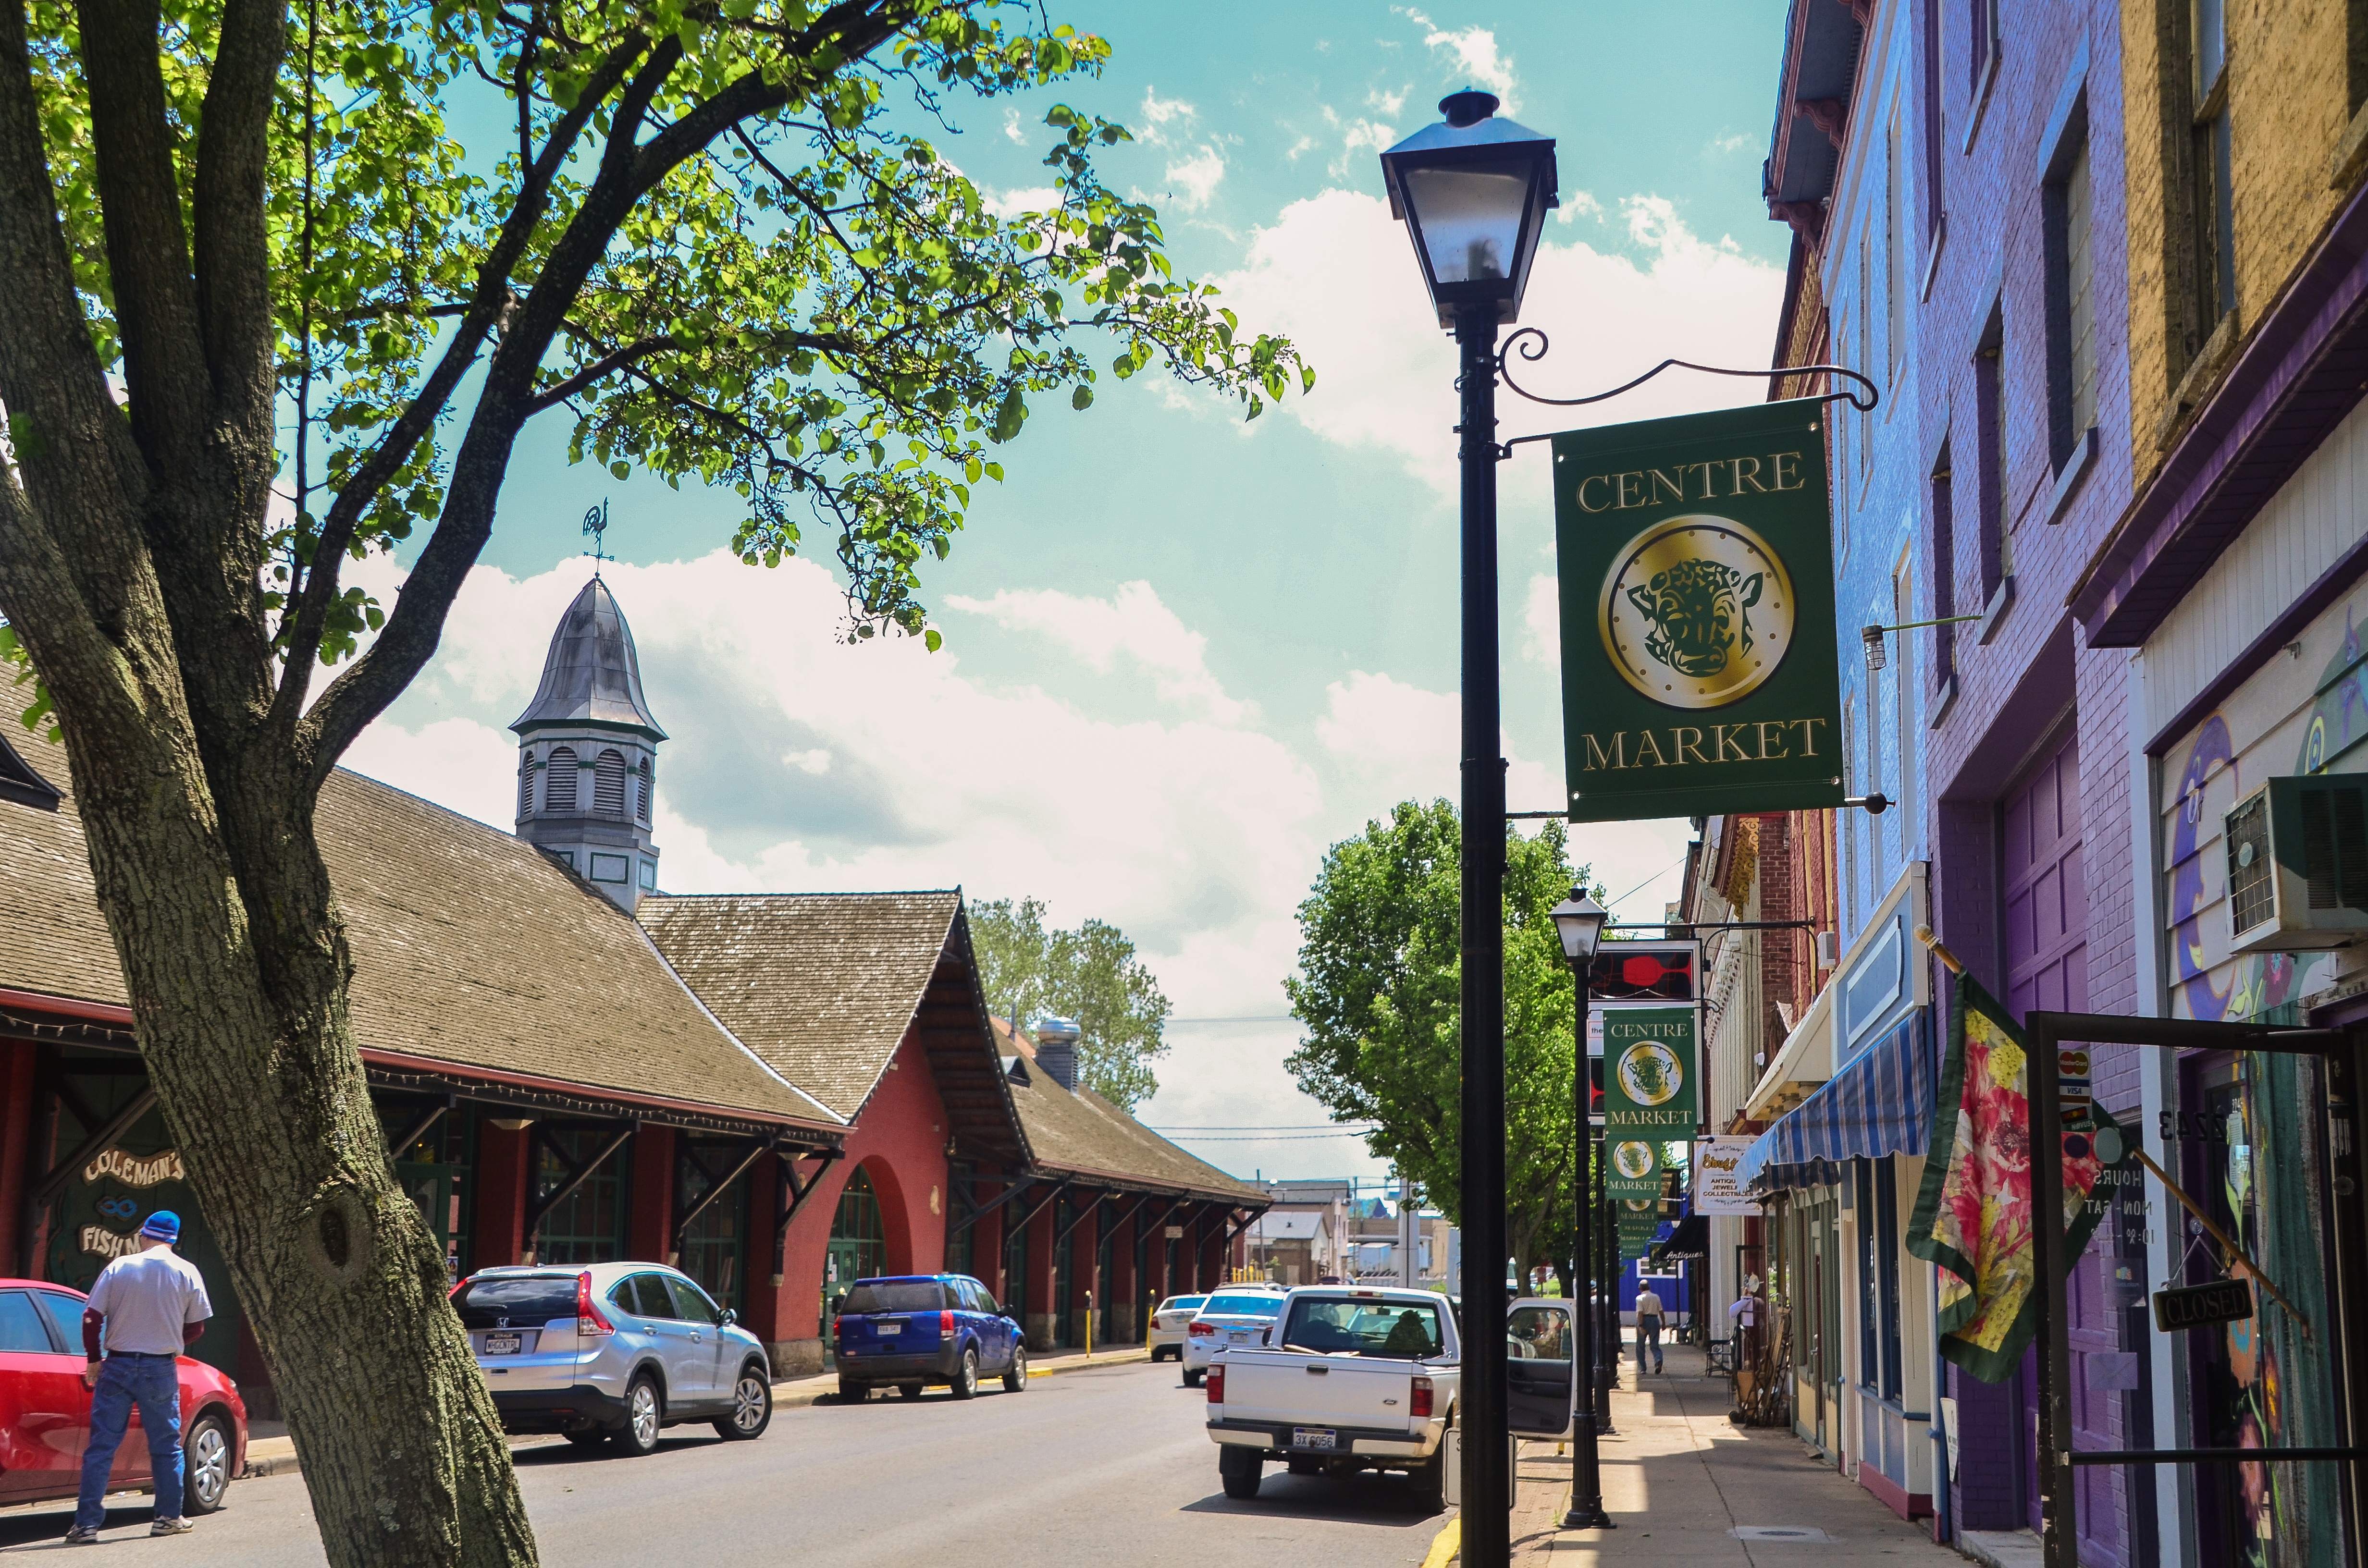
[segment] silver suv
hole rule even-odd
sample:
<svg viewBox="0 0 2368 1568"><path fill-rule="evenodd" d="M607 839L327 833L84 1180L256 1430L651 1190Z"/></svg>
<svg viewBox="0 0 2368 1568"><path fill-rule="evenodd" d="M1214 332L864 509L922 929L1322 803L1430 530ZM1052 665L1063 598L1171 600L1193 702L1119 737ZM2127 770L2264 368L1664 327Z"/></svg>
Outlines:
<svg viewBox="0 0 2368 1568"><path fill-rule="evenodd" d="M655 1451L662 1426L706 1419L724 1439L754 1439L766 1429L772 1411L770 1369L763 1345L680 1271L644 1261L575 1267L507 1267L484 1269L462 1281L450 1298L507 1431L561 1433L581 1447L613 1442L618 1452L639 1455Z"/></svg>

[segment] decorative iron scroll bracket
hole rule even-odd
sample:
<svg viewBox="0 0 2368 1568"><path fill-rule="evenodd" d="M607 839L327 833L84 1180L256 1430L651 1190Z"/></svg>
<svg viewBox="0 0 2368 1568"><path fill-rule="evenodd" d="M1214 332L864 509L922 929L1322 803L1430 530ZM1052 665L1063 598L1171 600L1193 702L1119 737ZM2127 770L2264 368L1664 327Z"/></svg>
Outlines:
<svg viewBox="0 0 2368 1568"><path fill-rule="evenodd" d="M1565 399L1545 397L1520 387L1509 372L1509 362L1518 348L1520 359L1533 363L1543 358L1550 347L1548 336L1538 327L1523 327L1507 339L1496 357L1496 371L1506 386L1523 399L1546 406L1569 407L1588 405L1624 394L1673 367L1724 376L1767 379L1823 374L1847 378L1864 389L1864 402L1855 387L1829 392L1816 400L1821 403L1844 400L1860 412L1872 412L1880 403L1880 392L1875 382L1860 372L1838 365L1825 364L1762 369L1742 369L1709 366L1669 358L1618 387L1598 393ZM1513 448L1523 443L1553 438L1548 434L1516 437L1499 445L1499 459L1510 458Z"/></svg>

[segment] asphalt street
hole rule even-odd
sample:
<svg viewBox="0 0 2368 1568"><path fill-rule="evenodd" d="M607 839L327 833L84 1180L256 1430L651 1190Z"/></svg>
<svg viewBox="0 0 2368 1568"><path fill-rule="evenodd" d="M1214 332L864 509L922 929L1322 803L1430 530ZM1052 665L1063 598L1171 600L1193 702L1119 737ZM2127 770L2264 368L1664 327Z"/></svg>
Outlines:
<svg viewBox="0 0 2368 1568"><path fill-rule="evenodd" d="M1392 1568L1420 1563L1445 1517L1422 1514L1399 1478L1369 1476L1348 1482L1291 1477L1270 1466L1259 1498L1235 1503L1222 1494L1201 1391L1183 1389L1175 1366L1133 1363L1036 1378L1017 1396L990 1384L966 1404L938 1390L917 1402L877 1397L862 1405L781 1409L759 1441L727 1445L703 1426L670 1429L658 1453L638 1460L560 1444L521 1448L515 1456L545 1563L553 1568L638 1568L654 1562L773 1565L787 1552L819 1568L906 1568L942 1562L970 1568L1076 1568L1271 1561ZM301 1478L281 1475L235 1483L226 1508L181 1539L150 1540L146 1502L127 1496L109 1513L107 1546L63 1549L71 1505L0 1512L0 1554L71 1550L78 1561L288 1568L324 1563Z"/></svg>

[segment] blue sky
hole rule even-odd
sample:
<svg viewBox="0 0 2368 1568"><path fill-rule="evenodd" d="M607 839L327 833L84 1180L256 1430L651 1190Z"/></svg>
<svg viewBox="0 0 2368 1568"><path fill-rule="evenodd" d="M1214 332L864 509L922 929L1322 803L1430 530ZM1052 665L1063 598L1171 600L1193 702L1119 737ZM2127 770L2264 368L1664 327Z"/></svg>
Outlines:
<svg viewBox="0 0 2368 1568"><path fill-rule="evenodd" d="M1315 392L1246 426L1236 407L1153 376L1105 383L1090 411L1039 410L926 592L947 646L837 645L841 611L822 565L745 569L720 553L739 514L733 498L565 466L564 425L530 427L506 485L495 531L435 665L355 750L352 766L507 827L513 742L504 729L533 687L551 624L586 574L577 519L608 496L612 581L637 635L654 708L672 734L658 774L664 885L684 892L963 885L973 896L1041 895L1062 924L1098 915L1134 936L1178 1006L1153 1126L1294 1131L1189 1146L1240 1173L1380 1176L1354 1140L1299 1137L1325 1119L1281 1068L1294 1039L1281 989L1297 943L1292 915L1327 846L1401 798L1455 792L1456 595L1451 348L1430 320L1409 247L1381 205L1376 151L1434 119L1437 97L1468 83L1499 92L1512 118L1557 139L1563 195L1523 316L1553 335L1554 352L1524 380L1562 395L1610 386L1668 355L1746 367L1769 362L1787 237L1758 197L1781 42L1782 6L1704 0L1676 6L1099 5L1080 2L1054 14L1113 42L1108 74L1056 95L1137 133L1101 160L1108 183L1157 203L1179 272L1219 281L1247 325L1294 335L1319 372ZM1502 472L1506 724L1516 809L1562 799L1551 526L1543 460L1533 447ZM928 132L985 188L1017 203L1044 180L1044 96L950 106L959 135ZM1687 830L1678 822L1590 829L1575 843L1633 919L1658 919ZM1585 424L1744 402L1747 384L1671 375ZM1583 422L1508 405L1508 434ZM363 577L389 591L401 569L386 563Z"/></svg>

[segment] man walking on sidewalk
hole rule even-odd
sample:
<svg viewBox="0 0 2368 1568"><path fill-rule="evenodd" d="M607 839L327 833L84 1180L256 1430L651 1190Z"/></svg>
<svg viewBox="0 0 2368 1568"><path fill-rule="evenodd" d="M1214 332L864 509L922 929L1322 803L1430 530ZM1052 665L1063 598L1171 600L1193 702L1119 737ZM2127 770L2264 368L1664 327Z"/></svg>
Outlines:
<svg viewBox="0 0 2368 1568"><path fill-rule="evenodd" d="M1635 1299L1634 1306L1638 1340L1638 1369L1641 1377L1645 1353L1649 1349L1653 1358L1655 1374L1662 1374L1664 1359L1661 1340L1664 1307L1656 1294L1648 1284L1641 1288Z"/></svg>
<svg viewBox="0 0 2368 1568"><path fill-rule="evenodd" d="M194 1528L182 1517L184 1471L176 1359L181 1351L199 1337L212 1311L198 1268L173 1252L181 1223L174 1211L157 1210L140 1231L141 1251L114 1259L102 1271L90 1292L82 1325L86 1358L82 1380L95 1391L75 1516L66 1544L96 1544L105 1517L104 1500L114 1459L124 1438L131 1411L136 1404L145 1429L154 1488L154 1537L183 1534Z"/></svg>

